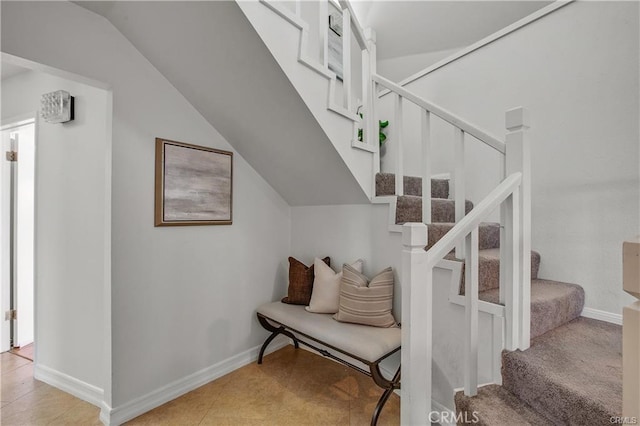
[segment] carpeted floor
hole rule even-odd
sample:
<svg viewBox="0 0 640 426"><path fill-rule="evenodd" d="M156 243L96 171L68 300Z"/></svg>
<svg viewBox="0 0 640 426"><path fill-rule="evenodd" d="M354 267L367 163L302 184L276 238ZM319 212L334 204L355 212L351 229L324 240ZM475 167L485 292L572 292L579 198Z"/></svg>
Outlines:
<svg viewBox="0 0 640 426"><path fill-rule="evenodd" d="M466 413L470 419L474 411L478 417L481 425L604 425L611 424L612 417L622 415L622 335L620 326L596 320L579 317L533 340L530 348L525 351L503 352L503 386L492 385L481 388L476 397L466 397L460 392L456 394L456 406L459 412Z"/></svg>
<svg viewBox="0 0 640 426"><path fill-rule="evenodd" d="M529 350L504 353L503 358L503 386L540 413L561 424L592 425L609 424L612 416L622 416L622 334L620 326L596 320L580 317L535 339Z"/></svg>
<svg viewBox="0 0 640 426"><path fill-rule="evenodd" d="M473 423L481 425L603 425L611 423L612 416L620 416L622 409L622 379L621 326L580 317L585 301L584 290L579 285L537 278L542 256L532 250L531 257L531 346L527 351L504 352L502 366L503 386L492 385L481 388L476 397L466 397L460 391L455 398L457 412L463 415L461 423ZM499 305L500 255L500 229L498 224L482 224L479 235L479 299ZM428 229L428 249L453 228L455 206L453 200L448 200L448 180L433 180L432 185L432 223ZM404 176L404 195L397 198L396 223L422 221L421 178ZM376 179L377 195L392 195L395 191L393 174L379 174ZM468 213L474 204L466 200L465 208ZM460 294L464 294L464 279L461 279ZM446 258L457 261L451 252Z"/></svg>

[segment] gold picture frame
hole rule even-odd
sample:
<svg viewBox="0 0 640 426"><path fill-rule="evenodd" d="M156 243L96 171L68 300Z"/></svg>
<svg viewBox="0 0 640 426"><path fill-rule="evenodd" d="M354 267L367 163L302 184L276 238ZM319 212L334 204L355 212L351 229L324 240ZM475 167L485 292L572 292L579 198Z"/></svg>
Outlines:
<svg viewBox="0 0 640 426"><path fill-rule="evenodd" d="M155 226L231 225L232 224L233 152L158 138L156 138L155 179Z"/></svg>

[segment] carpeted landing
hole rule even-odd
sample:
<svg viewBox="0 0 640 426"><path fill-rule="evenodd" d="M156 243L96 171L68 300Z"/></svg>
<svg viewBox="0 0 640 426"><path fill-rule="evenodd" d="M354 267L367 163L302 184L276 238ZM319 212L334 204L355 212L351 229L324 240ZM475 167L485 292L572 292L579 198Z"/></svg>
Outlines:
<svg viewBox="0 0 640 426"><path fill-rule="evenodd" d="M531 346L527 351L503 352L502 366L503 386L491 385L481 388L476 397L465 397L460 391L455 397L456 409L462 419L476 420L478 425L609 425L612 416L621 416L622 387L621 326L580 317L584 304L584 290L579 285L538 278L541 259L540 253L531 251ZM479 230L479 299L487 302L499 304L500 243L500 224L484 223ZM428 250L455 226L455 206L449 195L448 180L432 181L432 224L428 224ZM396 223L420 222L422 217L421 178L404 176L404 196L398 197L396 205ZM393 195L395 191L395 175L381 173L376 177L377 195ZM464 260L456 259L453 251L446 258L462 262L464 271ZM468 213L474 206L467 199L465 209ZM460 284L460 294L464 294L464 272Z"/></svg>
<svg viewBox="0 0 640 426"><path fill-rule="evenodd" d="M580 317L532 340L532 346L526 351L503 352L502 359L503 386L492 385L480 388L476 397L466 397L459 391L455 398L457 410L471 418L473 411L481 421L476 424L493 425L610 425L612 417L620 416L622 412L622 340L621 327L610 323Z"/></svg>

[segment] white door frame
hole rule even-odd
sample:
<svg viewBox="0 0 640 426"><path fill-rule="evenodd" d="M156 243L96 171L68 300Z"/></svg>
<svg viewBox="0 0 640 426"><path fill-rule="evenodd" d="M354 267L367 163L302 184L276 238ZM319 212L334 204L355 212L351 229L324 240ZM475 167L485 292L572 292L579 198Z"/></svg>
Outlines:
<svg viewBox="0 0 640 426"><path fill-rule="evenodd" d="M3 235L0 250L2 261L0 269L0 353L10 349L10 321L5 319L5 314L10 308L11 268L9 264L9 252L11 248L12 241ZM0 121L0 131L5 131L31 124L34 124L34 151L37 146L36 142L37 138L37 114L32 112ZM10 189L2 187L2 198L0 216L0 223L2 227L2 231L6 231L8 235L12 235L10 229L10 209L14 207L10 205L9 195ZM3 151L1 160L3 163L2 170L2 174L9 175L8 164L4 157ZM35 306L35 274L34 277L34 316L36 311ZM34 334L35 332L35 317L34 319ZM33 258L35 262L35 253L33 253ZM34 262L34 275L35 273L35 264ZM35 228L35 220L33 225Z"/></svg>
<svg viewBox="0 0 640 426"><path fill-rule="evenodd" d="M103 375L104 379L103 388L104 395L102 405L102 412L109 411L112 404L112 365L111 300L111 216L112 152L113 96L112 88L109 84L87 77L66 71L44 64L6 53L0 51L0 62L9 63L32 70L49 74L98 88L106 91L108 95L108 110L106 121L105 137L108 145L105 161L105 216L104 231L105 237L104 254L103 307L104 316L103 321L103 338L104 346ZM35 300L34 313L36 324L34 331L36 343L40 339L37 325L39 308L37 293L39 278L37 274L37 255L33 263L36 269L34 276L35 286L34 292ZM34 354L34 367L38 367L38 346L36 344ZM37 215L38 208L37 201L38 187L37 183L38 169L36 162L36 202L35 207ZM36 220L35 235L35 246L37 251L38 243L38 232ZM38 139L38 126L36 121L36 142Z"/></svg>

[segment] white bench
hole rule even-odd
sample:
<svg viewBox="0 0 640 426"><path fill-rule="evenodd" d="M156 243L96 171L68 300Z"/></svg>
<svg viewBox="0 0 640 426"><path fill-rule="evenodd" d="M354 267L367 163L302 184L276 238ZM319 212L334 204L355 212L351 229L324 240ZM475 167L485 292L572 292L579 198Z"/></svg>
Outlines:
<svg viewBox="0 0 640 426"><path fill-rule="evenodd" d="M372 418L371 425L375 426L382 409L393 391L400 388L400 365L391 381L384 377L380 370L379 363L401 349L401 328L383 328L339 322L333 319L331 314L308 313L303 306L286 304L279 302L263 304L257 310L257 316L260 323L264 328L272 333L265 341L259 353L258 364L262 363L265 350L274 338L280 334L287 336L293 340L296 349L302 344L313 349L321 354L371 377L377 385L385 389L376 406ZM322 345L353 360L357 360L368 367L368 371L324 349L319 348L309 341Z"/></svg>

